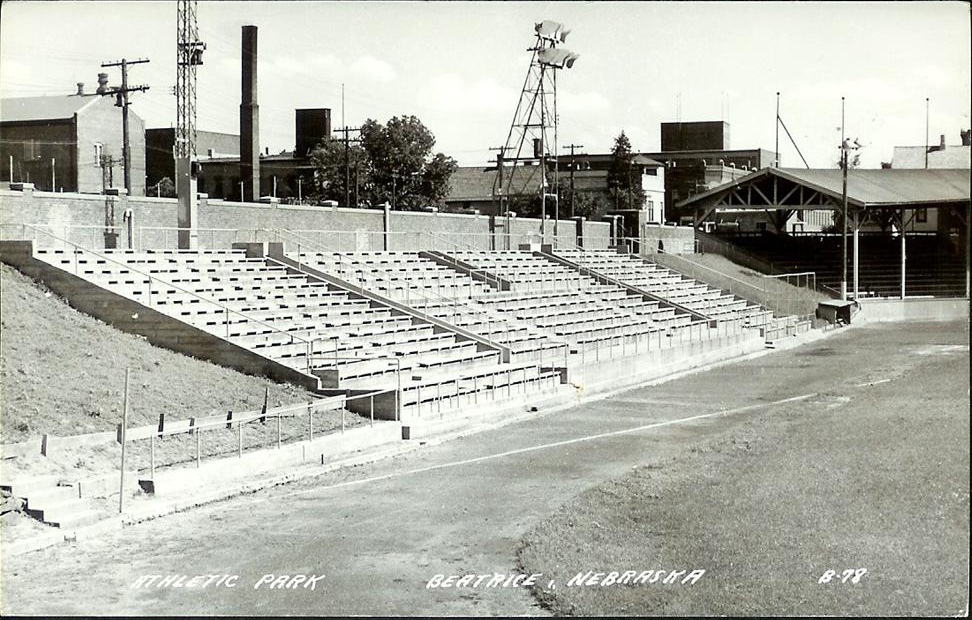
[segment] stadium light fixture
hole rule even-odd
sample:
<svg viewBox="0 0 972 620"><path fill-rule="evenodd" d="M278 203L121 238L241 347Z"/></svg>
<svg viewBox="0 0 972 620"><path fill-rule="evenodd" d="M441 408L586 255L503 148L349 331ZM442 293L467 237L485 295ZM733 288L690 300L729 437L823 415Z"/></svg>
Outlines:
<svg viewBox="0 0 972 620"><path fill-rule="evenodd" d="M542 49L538 51L538 60L543 65L559 69L567 68L571 68L579 55L562 48L551 48Z"/></svg>
<svg viewBox="0 0 972 620"><path fill-rule="evenodd" d="M535 32L543 39L555 42L559 41L564 42L570 30L565 28L561 23L550 20L546 20L535 24Z"/></svg>

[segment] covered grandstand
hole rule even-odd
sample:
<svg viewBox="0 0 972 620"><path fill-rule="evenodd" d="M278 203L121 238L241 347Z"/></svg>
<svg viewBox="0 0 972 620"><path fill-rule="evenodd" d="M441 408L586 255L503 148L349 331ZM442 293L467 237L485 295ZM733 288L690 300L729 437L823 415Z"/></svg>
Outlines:
<svg viewBox="0 0 972 620"><path fill-rule="evenodd" d="M848 288L855 299L869 297L969 297L969 228L970 194L969 170L962 169L849 169L846 193ZM737 180L686 199L675 206L682 216L693 218L703 250L727 253L727 243L737 258L743 255L750 266L766 273L816 270L817 282L834 294L839 293L843 276L841 218L845 207L841 169L792 169L764 168ZM808 212L831 211L835 225L816 231L799 230ZM756 223L749 231L740 222Z"/></svg>

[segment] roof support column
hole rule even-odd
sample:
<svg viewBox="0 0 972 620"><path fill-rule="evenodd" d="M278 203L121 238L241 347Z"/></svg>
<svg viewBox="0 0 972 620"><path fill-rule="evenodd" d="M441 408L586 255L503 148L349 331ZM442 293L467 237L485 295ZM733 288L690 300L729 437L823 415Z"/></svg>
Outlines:
<svg viewBox="0 0 972 620"><path fill-rule="evenodd" d="M966 291L965 295L968 300L970 297L970 258L972 258L972 245L970 245L970 232L972 232L972 211L963 214L965 221L965 234L963 251L965 252L966 264Z"/></svg>
<svg viewBox="0 0 972 620"><path fill-rule="evenodd" d="M906 298L906 240L905 217L905 210L901 208L900 215L900 228L901 250L900 275L900 296L902 300Z"/></svg>
<svg viewBox="0 0 972 620"><path fill-rule="evenodd" d="M852 218L853 234L853 297L856 302L859 298L859 232L861 220L860 212L856 212Z"/></svg>

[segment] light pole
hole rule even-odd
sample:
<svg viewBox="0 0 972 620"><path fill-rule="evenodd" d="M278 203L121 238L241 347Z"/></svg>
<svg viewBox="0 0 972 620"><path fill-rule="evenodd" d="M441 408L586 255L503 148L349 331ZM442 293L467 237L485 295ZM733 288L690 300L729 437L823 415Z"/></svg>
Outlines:
<svg viewBox="0 0 972 620"><path fill-rule="evenodd" d="M847 193L847 160L848 146L846 138L842 143L841 148L842 188L842 265L841 292L841 301L847 301L847 207L848 202Z"/></svg>

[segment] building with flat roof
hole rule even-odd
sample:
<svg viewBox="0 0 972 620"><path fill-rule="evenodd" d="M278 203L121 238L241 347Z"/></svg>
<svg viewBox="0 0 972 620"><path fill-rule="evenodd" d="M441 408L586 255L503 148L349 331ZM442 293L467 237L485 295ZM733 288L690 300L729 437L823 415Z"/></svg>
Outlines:
<svg viewBox="0 0 972 620"><path fill-rule="evenodd" d="M970 130L962 130L960 132L961 144L946 145L946 136L942 133L939 145L933 145L928 148L924 146L898 146L894 147L892 162L889 167L893 169L921 169L925 168L934 169L972 169L972 148L970 138Z"/></svg>
<svg viewBox="0 0 972 620"><path fill-rule="evenodd" d="M660 124L661 140L661 151L641 154L665 165L665 189L664 204L670 207L681 201L742 177L750 172L773 164L776 159L776 154L765 149L730 149L729 123L722 121L694 121L690 122L664 122ZM672 212L666 211L661 218L665 222L675 222L679 218Z"/></svg>

